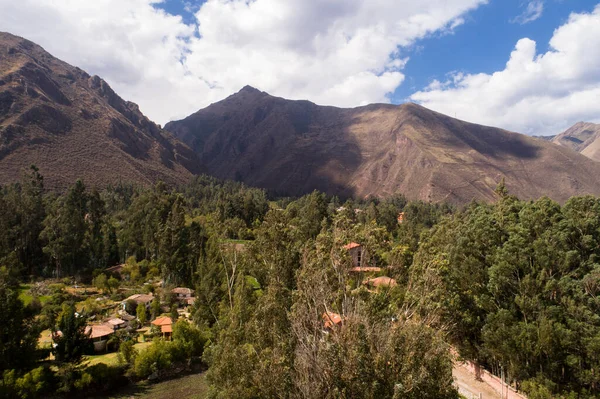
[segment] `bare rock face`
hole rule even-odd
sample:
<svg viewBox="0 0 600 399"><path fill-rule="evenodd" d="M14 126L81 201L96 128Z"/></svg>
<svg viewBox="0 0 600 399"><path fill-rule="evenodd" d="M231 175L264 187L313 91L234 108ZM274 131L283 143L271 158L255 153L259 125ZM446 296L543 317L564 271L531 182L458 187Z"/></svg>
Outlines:
<svg viewBox="0 0 600 399"><path fill-rule="evenodd" d="M282 194L297 195L317 189L336 195L385 196L402 193L413 199L450 202L461 204L474 200L495 201L494 189L503 177L510 191L526 200L546 195L560 201L579 194L600 194L600 166L568 148L558 146L546 141L496 128L467 123L413 104L394 105L376 104L350 109L318 106L307 101L291 101L275 97L250 87L246 87L239 92L180 121L171 122L164 127L194 149L210 174L223 178L235 179Z"/></svg>
<svg viewBox="0 0 600 399"><path fill-rule="evenodd" d="M600 124L596 124L583 122L578 122L566 131L554 137L553 142L562 146L570 148L596 161L600 161Z"/></svg>
<svg viewBox="0 0 600 399"><path fill-rule="evenodd" d="M21 170L32 164L37 165L51 188L63 188L81 177L88 184L101 186L119 181L148 184L161 180L172 184L185 182L194 174L202 171L198 158L192 150L143 115L136 104L124 100L115 93L105 81L57 59L32 42L6 33L0 33L0 185L20 179Z"/></svg>

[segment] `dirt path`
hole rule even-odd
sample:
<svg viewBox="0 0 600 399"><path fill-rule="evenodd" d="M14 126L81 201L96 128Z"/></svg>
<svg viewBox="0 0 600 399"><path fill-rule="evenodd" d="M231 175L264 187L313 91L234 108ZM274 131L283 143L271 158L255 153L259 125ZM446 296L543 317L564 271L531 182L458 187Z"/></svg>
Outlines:
<svg viewBox="0 0 600 399"><path fill-rule="evenodd" d="M468 399L478 399L480 398L479 394L481 393L481 399L500 399L501 396L490 386L486 383L481 381L477 381L468 369L460 363L455 363L453 370L453 376L456 384L459 390L459 393Z"/></svg>

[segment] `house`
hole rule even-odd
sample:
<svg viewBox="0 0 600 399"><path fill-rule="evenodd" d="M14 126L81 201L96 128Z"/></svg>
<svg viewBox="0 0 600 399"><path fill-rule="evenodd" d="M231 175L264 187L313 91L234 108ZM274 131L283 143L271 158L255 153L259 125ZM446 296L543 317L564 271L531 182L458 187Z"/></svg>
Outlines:
<svg viewBox="0 0 600 399"><path fill-rule="evenodd" d="M177 299L181 300L186 299L193 297L194 290L187 288L182 287L178 287L173 289L172 288L171 292L176 295Z"/></svg>
<svg viewBox="0 0 600 399"><path fill-rule="evenodd" d="M144 304L147 310L148 309L149 309L151 303L154 299L154 296L151 294L134 294L122 301L121 305L123 310L127 309L126 308L126 303L129 301L133 301L137 304L135 305Z"/></svg>
<svg viewBox="0 0 600 399"><path fill-rule="evenodd" d="M107 343L111 335L114 334L114 329L112 325L107 323L103 324L90 325L86 326L85 333L89 335L89 339L92 340L95 352L104 352L108 350L108 346Z"/></svg>
<svg viewBox="0 0 600 399"><path fill-rule="evenodd" d="M126 327L126 321L120 318L112 318L107 321L107 325L108 324L112 326L114 330L117 330Z"/></svg>
<svg viewBox="0 0 600 399"><path fill-rule="evenodd" d="M108 274L109 276L115 274L120 276L125 265L126 264L122 264L114 266L105 269L104 272Z"/></svg>
<svg viewBox="0 0 600 399"><path fill-rule="evenodd" d="M338 327L342 326L343 322L343 318L340 314L328 311L326 311L322 316L324 329L328 331L333 331L334 327Z"/></svg>
<svg viewBox="0 0 600 399"><path fill-rule="evenodd" d="M161 316L154 320L151 324L160 327L163 338L169 340L171 339L172 331L172 323L173 325L172 319L168 316Z"/></svg>
<svg viewBox="0 0 600 399"><path fill-rule="evenodd" d="M366 266L367 262L367 253L362 245L355 242L351 242L343 247L348 252L352 259L352 263L353 267L361 267Z"/></svg>
<svg viewBox="0 0 600 399"><path fill-rule="evenodd" d="M400 212L397 217L397 220L398 224L402 224L404 221L405 214L404 212Z"/></svg>
<svg viewBox="0 0 600 399"><path fill-rule="evenodd" d="M397 281L389 277L383 276L375 278L373 278L365 281L363 284L372 287L376 289L381 288L386 288L393 287L397 286Z"/></svg>

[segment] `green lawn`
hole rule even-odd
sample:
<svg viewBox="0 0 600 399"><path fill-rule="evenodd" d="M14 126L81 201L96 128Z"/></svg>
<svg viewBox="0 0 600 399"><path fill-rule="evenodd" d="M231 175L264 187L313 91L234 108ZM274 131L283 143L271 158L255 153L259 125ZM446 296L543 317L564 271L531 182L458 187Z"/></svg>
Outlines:
<svg viewBox="0 0 600 399"><path fill-rule="evenodd" d="M30 292L31 285L29 284L22 284L19 289L19 298L26 306L30 304L33 299L33 297ZM39 299L42 305L50 299L50 296L40 296Z"/></svg>
<svg viewBox="0 0 600 399"><path fill-rule="evenodd" d="M94 365L99 363L103 363L110 366L118 365L118 352L113 352L105 354L101 355L85 356L84 360L89 366ZM151 345L151 342L144 342L133 345L136 350L141 351Z"/></svg>
<svg viewBox="0 0 600 399"><path fill-rule="evenodd" d="M145 381L129 387L118 394L111 397L113 399L128 399L132 398L141 399L205 399L208 391L205 373L197 373L169 380L154 384Z"/></svg>

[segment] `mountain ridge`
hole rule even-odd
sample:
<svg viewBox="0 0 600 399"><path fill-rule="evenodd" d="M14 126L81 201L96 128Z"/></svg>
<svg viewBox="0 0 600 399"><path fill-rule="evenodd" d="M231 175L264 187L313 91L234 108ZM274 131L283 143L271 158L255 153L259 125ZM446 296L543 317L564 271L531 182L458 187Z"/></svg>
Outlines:
<svg viewBox="0 0 600 399"><path fill-rule="evenodd" d="M7 33L0 33L0 143L0 184L17 181L21 170L33 164L39 167L50 188L62 188L79 178L92 185L102 185L122 181L144 184L152 184L159 180L174 184L186 182L194 173L199 173L202 169L196 155L186 146L143 115L136 104L122 99L101 77L93 76L52 56L41 47L30 41Z"/></svg>
<svg viewBox="0 0 600 399"><path fill-rule="evenodd" d="M317 189L332 194L346 196L385 196L400 192L412 199L464 203L474 200L494 201L496 184L504 177L512 192L526 200L546 195L562 201L575 194L600 194L599 167L581 155L542 140L501 129L461 121L411 103L399 105L372 104L355 108L320 106L305 100L286 100L247 86L242 90L179 121L171 121L164 127L194 149L210 173L222 178L235 179L285 195L298 195Z"/></svg>
<svg viewBox="0 0 600 399"><path fill-rule="evenodd" d="M596 124L588 122L578 122L564 132L554 137L552 141L556 144L570 148L596 161L600 161L600 124Z"/></svg>

